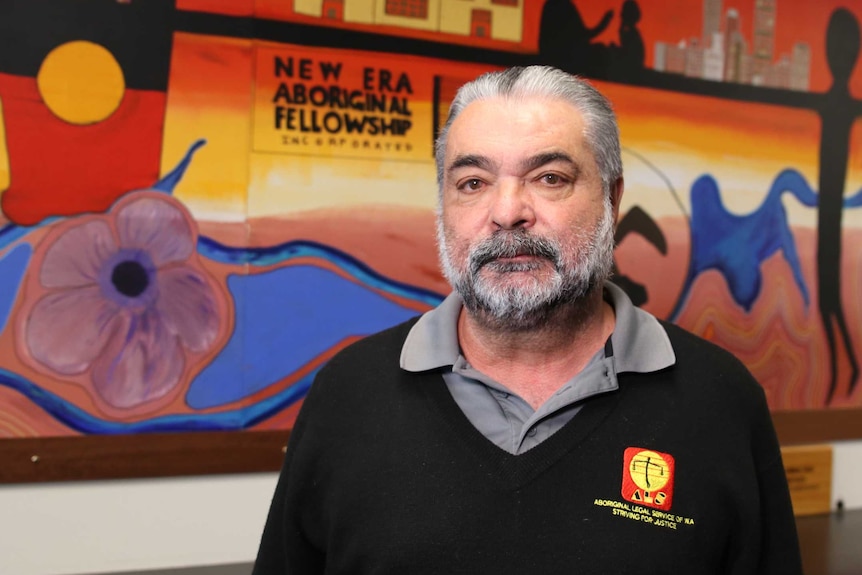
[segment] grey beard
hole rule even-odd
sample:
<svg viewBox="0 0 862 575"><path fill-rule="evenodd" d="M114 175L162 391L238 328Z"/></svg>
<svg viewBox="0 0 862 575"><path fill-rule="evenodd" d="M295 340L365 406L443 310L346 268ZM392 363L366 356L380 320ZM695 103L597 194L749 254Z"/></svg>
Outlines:
<svg viewBox="0 0 862 575"><path fill-rule="evenodd" d="M509 231L498 231L470 249L466 267L457 270L452 261L442 224L442 218L438 218L437 230L439 255L444 275L463 300L466 308L477 319L491 329L520 331L533 329L541 325L562 308L579 304L610 276L613 263L613 215L607 200L604 213L592 234L578 233L571 246L564 247L555 239L532 235L523 230ZM552 264L554 272L551 278L546 280L535 279L525 285L513 286L499 286L479 273L485 268L499 274L508 272L529 271L540 267L540 262L500 262L499 258L513 257L519 255L527 255L547 260Z"/></svg>

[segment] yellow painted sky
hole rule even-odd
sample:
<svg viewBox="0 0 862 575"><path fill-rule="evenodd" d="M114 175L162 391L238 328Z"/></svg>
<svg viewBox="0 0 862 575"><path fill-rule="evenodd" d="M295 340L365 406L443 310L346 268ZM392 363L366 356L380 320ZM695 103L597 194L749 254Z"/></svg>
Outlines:
<svg viewBox="0 0 862 575"><path fill-rule="evenodd" d="M758 104L729 102L707 97L685 96L600 82L598 86L613 100L620 120L627 182L625 205L645 205L654 217L682 215L677 198L688 212L689 189L694 179L707 172L718 180L725 205L732 212L742 214L758 208L776 175L788 166L799 170L811 185L816 187L819 120L815 113ZM295 213L320 208L349 205L386 204L433 208L436 195L433 163L429 155L427 160L395 161L374 158L364 159L289 153L248 153L251 105L244 112L238 101L250 102L252 95L236 96L255 73L251 46L243 47L243 72L234 71L231 82L211 83L216 71L192 75L180 82L180 69L174 68L177 81L172 78L165 146L176 154L181 146L180 134L192 132L211 134L210 139L219 140L219 151L200 158L189 178L181 184L180 192L194 210L218 212L220 206L245 205L249 216ZM220 54L238 49L219 39L178 36L174 52ZM423 131L423 141L430 125L431 104L416 93L411 101L414 125ZM816 213L788 198L785 203L793 225L814 226ZM429 81L439 63L430 61L411 74L414 84ZM477 68L448 64L439 73L455 76L472 76ZM320 58L355 60L356 55L332 50L315 52ZM244 174L247 178L247 203L233 198ZM848 178L848 189L859 189L860 169L852 168ZM862 219L849 209L844 223L862 226ZM232 90L233 107L215 106ZM233 178L214 177L215 172L236 170ZM201 57L193 64L203 70L211 66ZM667 178L677 195L676 200L661 177ZM224 127L231 136L226 139L219 135ZM259 93L257 106L266 106ZM212 175L204 182L201 174ZM851 164L861 165L851 157ZM205 203L213 209L203 210Z"/></svg>

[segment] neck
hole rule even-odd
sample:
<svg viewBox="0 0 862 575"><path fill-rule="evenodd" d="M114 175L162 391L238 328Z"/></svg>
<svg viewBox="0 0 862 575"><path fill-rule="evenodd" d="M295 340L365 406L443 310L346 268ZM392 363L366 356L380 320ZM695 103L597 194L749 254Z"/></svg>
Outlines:
<svg viewBox="0 0 862 575"><path fill-rule="evenodd" d="M602 287L598 286L583 299L558 309L542 324L527 330L503 330L482 322L463 309L459 318L458 329L459 342L465 357L470 364L519 395L536 408L565 383L580 372L597 351L602 348L613 330L614 322L613 310L602 298Z"/></svg>

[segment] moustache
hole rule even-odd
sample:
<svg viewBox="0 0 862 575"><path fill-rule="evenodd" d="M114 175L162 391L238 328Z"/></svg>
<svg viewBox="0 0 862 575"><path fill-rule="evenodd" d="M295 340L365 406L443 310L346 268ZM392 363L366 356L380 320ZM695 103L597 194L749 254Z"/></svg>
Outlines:
<svg viewBox="0 0 862 575"><path fill-rule="evenodd" d="M543 258L552 262L558 268L561 260L560 250L555 242L543 237L531 235L523 231L517 232L498 231L475 246L470 255L470 267L471 273L476 274L484 266L500 258L510 258L523 255Z"/></svg>

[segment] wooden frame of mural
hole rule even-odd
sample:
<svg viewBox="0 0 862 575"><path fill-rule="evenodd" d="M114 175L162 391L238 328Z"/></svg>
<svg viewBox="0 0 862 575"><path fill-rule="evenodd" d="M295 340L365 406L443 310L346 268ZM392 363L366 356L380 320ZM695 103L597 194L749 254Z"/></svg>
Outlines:
<svg viewBox="0 0 862 575"><path fill-rule="evenodd" d="M839 0L796 2L791 15L775 0L671 0L648 10L635 0L515 2L429 0L417 14L390 13L387 3L254 0L151 0L140 2L45 0L37 9L26 3L0 4L0 34L17 49L0 54L0 483L277 471L302 398L319 366L350 342L433 307L449 289L437 271L433 214L436 193L433 142L458 85L485 71L513 65L550 64L589 78L614 102L620 122L627 184L618 228L615 278L637 304L734 352L763 385L783 445L862 438L862 389L857 358L862 343L862 302L853 298L862 281L862 264L853 248L862 237L862 75L857 68L862 8L843 8Z"/></svg>
<svg viewBox="0 0 862 575"><path fill-rule="evenodd" d="M260 432L219 432L59 438L31 438L0 441L0 483L45 482L77 480L113 479L219 474L234 474L279 471L290 432L280 431ZM830 410L826 409L775 413L773 419L782 445L818 443L862 438L862 409Z"/></svg>

